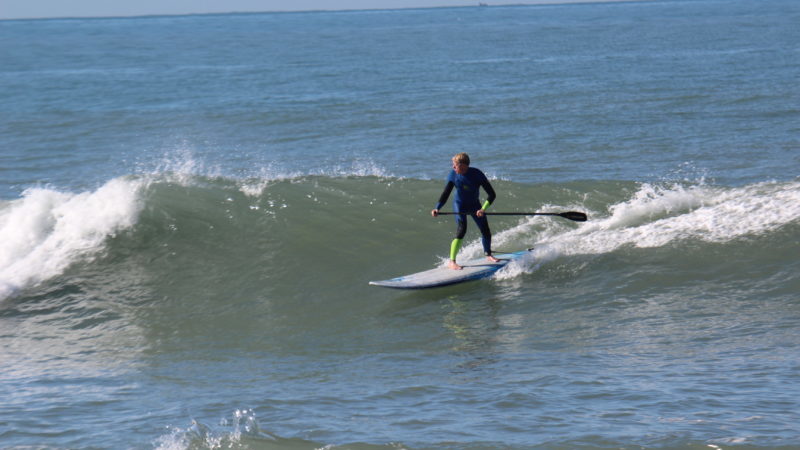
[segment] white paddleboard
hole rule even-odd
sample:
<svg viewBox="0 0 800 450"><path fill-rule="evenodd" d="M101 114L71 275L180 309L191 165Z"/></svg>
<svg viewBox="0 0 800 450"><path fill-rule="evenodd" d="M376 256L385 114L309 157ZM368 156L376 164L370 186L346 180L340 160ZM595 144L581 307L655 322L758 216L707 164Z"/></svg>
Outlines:
<svg viewBox="0 0 800 450"><path fill-rule="evenodd" d="M454 270L447 267L440 267L425 271L381 281L369 281L370 285L401 289L422 289L449 285L489 277L512 261L522 257L533 249L522 251L500 256L495 255L501 261L497 262L490 262L484 257L460 263L464 268L460 270Z"/></svg>

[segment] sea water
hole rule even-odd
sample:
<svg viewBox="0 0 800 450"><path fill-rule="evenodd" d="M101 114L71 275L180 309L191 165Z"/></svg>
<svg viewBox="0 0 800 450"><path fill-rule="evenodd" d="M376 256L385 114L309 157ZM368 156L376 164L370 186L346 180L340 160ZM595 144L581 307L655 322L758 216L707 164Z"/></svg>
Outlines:
<svg viewBox="0 0 800 450"><path fill-rule="evenodd" d="M410 449L797 448L800 444L800 51L800 3L788 0L701 0L501 7L1 21L0 33L0 448L406 448ZM499 192L493 211L585 211L590 219L582 224L555 217L492 217L497 252L534 248L531 257L509 266L492 279L427 291L403 292L372 287L366 283L435 267L446 257L455 228L451 217L430 218L454 154L465 150ZM471 223L461 258L480 256L479 234Z"/></svg>

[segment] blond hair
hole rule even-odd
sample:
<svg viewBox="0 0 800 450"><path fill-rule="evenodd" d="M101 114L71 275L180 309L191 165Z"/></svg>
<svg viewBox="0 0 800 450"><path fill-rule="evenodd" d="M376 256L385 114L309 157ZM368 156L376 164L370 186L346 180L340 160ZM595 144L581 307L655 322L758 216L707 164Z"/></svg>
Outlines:
<svg viewBox="0 0 800 450"><path fill-rule="evenodd" d="M468 166L470 165L470 159L468 154L464 152L463 152L456 154L453 158L453 162L464 164Z"/></svg>

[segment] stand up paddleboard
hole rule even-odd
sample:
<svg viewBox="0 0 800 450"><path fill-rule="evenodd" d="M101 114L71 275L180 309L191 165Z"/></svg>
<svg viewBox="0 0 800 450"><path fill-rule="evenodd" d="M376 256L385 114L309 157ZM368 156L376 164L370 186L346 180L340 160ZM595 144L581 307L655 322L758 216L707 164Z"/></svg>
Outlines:
<svg viewBox="0 0 800 450"><path fill-rule="evenodd" d="M500 262L490 262L484 257L461 263L463 270L454 270L447 267L441 267L429 270L382 281L369 281L370 285L401 289L420 289L444 286L489 277L512 261L521 258L534 249L529 249L497 257Z"/></svg>

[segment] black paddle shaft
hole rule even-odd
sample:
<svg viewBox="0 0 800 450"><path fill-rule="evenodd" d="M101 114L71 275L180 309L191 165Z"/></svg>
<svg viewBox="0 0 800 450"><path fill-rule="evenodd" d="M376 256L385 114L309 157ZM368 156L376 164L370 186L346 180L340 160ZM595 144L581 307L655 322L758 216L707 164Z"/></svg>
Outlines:
<svg viewBox="0 0 800 450"><path fill-rule="evenodd" d="M586 213L570 211L571 212L555 213L533 212L486 212L485 215L509 216L513 215L534 216L540 215L541 216L557 216L574 221L581 222L587 221L587 217ZM467 213L443 212L439 212L440 215L467 215Z"/></svg>

